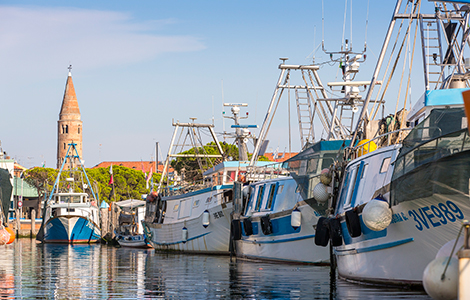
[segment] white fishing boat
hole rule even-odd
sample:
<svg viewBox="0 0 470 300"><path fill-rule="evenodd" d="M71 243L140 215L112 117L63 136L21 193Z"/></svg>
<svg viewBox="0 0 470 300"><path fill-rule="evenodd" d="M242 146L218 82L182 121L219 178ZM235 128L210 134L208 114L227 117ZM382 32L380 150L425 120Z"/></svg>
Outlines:
<svg viewBox="0 0 470 300"><path fill-rule="evenodd" d="M149 248L150 246L144 233L143 226L141 223L144 219L146 202L141 200L133 199L127 199L129 200L120 201L115 203L121 210L118 219L118 226L115 232L115 237L120 246L124 247L143 248Z"/></svg>
<svg viewBox="0 0 470 300"><path fill-rule="evenodd" d="M227 156L222 149L213 129L213 125L193 123L182 123L178 122L173 124L175 128L159 186L157 190L159 196L147 198L145 221L143 223L145 232L151 245L157 250L173 250L187 252L213 254L229 254L230 229L231 215L233 204L233 184L246 173L248 161L227 161ZM173 177L173 185L164 184L164 177L168 178L169 161L176 157L192 157L199 166L206 166L195 175L181 174L181 178ZM212 146L216 149L217 154L209 154L202 143L201 130L207 130L206 134L212 136L213 140ZM234 116L238 121L239 107L247 104L228 104L225 106L231 106ZM248 138L249 132L236 122L235 127L240 135ZM194 152L184 152L177 150L190 143ZM181 127L180 139L175 144L175 139ZM210 159L217 159L222 162L214 165ZM194 176L200 178L197 182L193 180ZM244 148L243 144L238 148Z"/></svg>
<svg viewBox="0 0 470 300"><path fill-rule="evenodd" d="M90 243L97 242L101 239L100 222L100 216L97 204L97 199L90 183L75 146L75 143L70 143L67 153L60 169L49 197L44 204L43 217L43 221L40 231L37 236L37 239L46 243ZM93 196L91 200L87 192L75 192L74 189L77 184L74 173L73 165L77 159L88 184L81 184L82 191L89 190ZM65 182L61 183L60 180L63 169L67 162L70 163L70 169L63 172L70 173Z"/></svg>
<svg viewBox="0 0 470 300"><path fill-rule="evenodd" d="M360 106L360 96L351 79L349 70L354 66L354 74L358 71L358 61L363 61L363 53L354 53L346 47L345 51L334 53L328 53L332 61L339 63L346 60L343 84L345 96L341 99L329 99L317 73L318 65L289 65L284 62L279 66L281 73L263 125L260 132L260 137L265 137L275 114L270 110L278 105L282 94L289 94L291 89L295 91L301 148L309 148L302 155L291 158L287 164L278 164L261 167L254 166L259 144L255 146L254 154L251 161L253 166L249 168L246 178L249 183L243 189L243 193L237 190L241 186L235 185L235 206L232 224L232 238L235 242L234 251L238 258L316 264L330 264L330 249L314 246L315 229L312 225L316 224L320 216L328 208L327 204L314 201L305 201L310 191L299 188L296 182L288 173L292 172L298 182L302 180L320 182L321 171L329 167L349 143L345 138L349 127L341 123L342 118L352 118L357 110L349 109L356 105ZM314 144L314 116L321 119L329 141L320 141ZM303 81L297 83L292 76L294 72L301 73ZM309 161L304 161L305 155L309 155ZM327 195L325 185L323 194ZM339 55L338 59L332 57ZM309 175L307 176L307 164Z"/></svg>
<svg viewBox="0 0 470 300"><path fill-rule="evenodd" d="M339 276L352 281L419 286L427 284L426 266L437 257L456 256L451 250L458 239L463 220L470 216L469 184L470 180L470 141L468 129L468 117L464 111L462 92L468 90L470 74L465 54L468 50L467 35L469 15L468 6L454 3L469 3L469 1L443 1L432 4L398 0L395 10L361 114L352 138L352 147L348 150L344 161L338 161L331 169L339 180L330 205L334 212L327 218L321 218L316 228L317 244L325 246L330 241L334 248ZM387 48L398 19L408 26L402 45L408 41L410 50L413 41L418 40L409 33L420 31L421 47L413 45L413 49L423 50L425 92L411 111L401 110L387 118L372 120L377 110L368 110L369 102L372 98L376 81L381 71L382 62L386 56L398 62L401 54ZM406 67L408 80L404 94L408 98L414 76L411 70L414 52L409 50L410 57L401 60ZM375 94L383 100L385 90ZM429 14L423 13L430 5L432 10ZM437 271L439 278L447 274ZM384 74L392 78L386 69ZM441 30L446 34L441 37Z"/></svg>

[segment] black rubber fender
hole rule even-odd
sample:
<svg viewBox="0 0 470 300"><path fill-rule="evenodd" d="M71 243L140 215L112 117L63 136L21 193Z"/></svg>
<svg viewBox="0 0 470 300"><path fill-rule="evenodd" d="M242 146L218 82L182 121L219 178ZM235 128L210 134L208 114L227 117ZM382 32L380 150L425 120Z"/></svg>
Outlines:
<svg viewBox="0 0 470 300"><path fill-rule="evenodd" d="M331 218L329 221L330 237L332 244L332 246L340 246L343 244L343 240L341 228L341 222L339 218Z"/></svg>
<svg viewBox="0 0 470 300"><path fill-rule="evenodd" d="M264 216L260 218L261 228L264 235L268 235L273 233L272 228L272 224L270 220L269 216Z"/></svg>
<svg viewBox="0 0 470 300"><path fill-rule="evenodd" d="M345 212L345 219L348 231L351 237L357 237L361 235L361 228L360 219L358 213L354 210L350 210Z"/></svg>
<svg viewBox="0 0 470 300"><path fill-rule="evenodd" d="M240 240L242 236L241 225L241 224L240 220L236 219L235 219L231 221L231 225L230 229L232 240Z"/></svg>
<svg viewBox="0 0 470 300"><path fill-rule="evenodd" d="M324 247L327 246L330 238L329 229L329 225L328 218L322 217L320 217L318 221L316 226L315 237L315 245Z"/></svg>
<svg viewBox="0 0 470 300"><path fill-rule="evenodd" d="M248 236L252 235L253 233L252 223L250 219L248 217L247 219L243 219L243 226L245 235Z"/></svg>

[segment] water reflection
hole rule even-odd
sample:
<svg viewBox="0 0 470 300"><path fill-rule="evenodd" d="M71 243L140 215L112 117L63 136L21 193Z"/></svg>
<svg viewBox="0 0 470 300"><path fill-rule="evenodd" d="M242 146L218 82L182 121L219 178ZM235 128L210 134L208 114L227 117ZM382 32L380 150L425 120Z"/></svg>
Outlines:
<svg viewBox="0 0 470 300"><path fill-rule="evenodd" d="M26 298L47 299L92 299L115 298L140 299L273 299L401 299L431 299L422 292L368 287L349 283L339 280L331 282L329 267L324 267L239 261L230 262L229 257L168 254L155 253L152 249L144 250L119 248L97 245L85 245L37 244L34 240L21 239L0 249L0 299Z"/></svg>

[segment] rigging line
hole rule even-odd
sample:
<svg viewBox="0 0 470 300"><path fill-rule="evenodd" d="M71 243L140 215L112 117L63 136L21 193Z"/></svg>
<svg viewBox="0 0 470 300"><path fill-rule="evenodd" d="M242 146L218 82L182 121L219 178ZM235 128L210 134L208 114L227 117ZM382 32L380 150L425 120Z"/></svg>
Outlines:
<svg viewBox="0 0 470 300"><path fill-rule="evenodd" d="M392 77L395 71L396 66L398 62L398 58L400 57L402 48L403 46L403 42L397 56L397 57L390 73L386 84L384 86L383 83L380 87L376 97L376 101L371 112L374 111L374 113L372 119L375 119L379 109L379 104L382 103L382 102L387 91ZM402 19L400 25L396 38L395 43L393 47L389 56L389 60L385 71L383 76L382 83L383 81L384 83L388 73L388 70L392 61L393 55L394 53L399 40L399 38L405 19ZM406 13L408 9L408 4L407 6L406 4L404 13L407 14ZM377 100L380 96L380 100L378 102ZM377 104L377 108L374 110L376 104ZM382 88L384 88L384 90L382 93ZM384 105L383 108L385 107Z"/></svg>
<svg viewBox="0 0 470 300"><path fill-rule="evenodd" d="M368 26L369 10L369 6L370 0L368 0L367 6L366 19L365 31L364 48L364 52L366 51L367 45L367 38Z"/></svg>
<svg viewBox="0 0 470 300"><path fill-rule="evenodd" d="M352 44L353 38L353 34L352 25L353 27L352 19L353 15L352 14L352 7L353 9L352 1L354 0L351 0L350 3L350 48L352 51L353 42Z"/></svg>
<svg viewBox="0 0 470 300"><path fill-rule="evenodd" d="M419 23L417 19L416 24L414 38L413 45L413 49L410 55L409 70L407 86L405 91L406 91L404 103L403 107L405 111L406 110L406 106L408 97L408 91L411 93L410 85L411 83L411 75L413 64L414 55L416 43L417 33ZM402 114L401 113L400 128L398 129L403 129L404 122L405 112L404 110ZM400 141L400 138L402 134L401 130L398 134L398 137L397 141ZM421 0L418 5L419 5L418 11L418 15L420 14ZM411 101L410 99L410 103L411 105Z"/></svg>
<svg viewBox="0 0 470 300"><path fill-rule="evenodd" d="M323 0L322 1L322 44L321 42L322 46L322 50L325 51L324 44L324 4Z"/></svg>
<svg viewBox="0 0 470 300"><path fill-rule="evenodd" d="M342 45L341 48L342 51L346 49L343 49L343 45L345 33L346 16L347 14L347 0L345 0L345 7L343 23L343 28L341 44Z"/></svg>
<svg viewBox="0 0 470 300"><path fill-rule="evenodd" d="M403 64L402 73L400 78L400 82L398 90L398 93L396 101L396 105L393 118L393 124L392 128L394 128L396 121L397 114L402 88L403 79L407 63L408 51L406 51L407 50L409 50L410 40L411 36L408 33L408 31L411 27L411 22L408 27L407 33L405 37L406 41L406 45L405 55L403 60Z"/></svg>
<svg viewBox="0 0 470 300"><path fill-rule="evenodd" d="M395 110L394 117L394 125L396 124L396 120L398 107L399 102L402 88L402 84L405 71L406 63L407 63L408 51L407 53L405 49L405 56L403 62L403 66L398 93ZM413 14L411 14L409 19L409 23L405 36L406 42L406 46L409 50L410 42L410 37L411 39L410 33L409 35L413 22ZM418 1L414 7L414 9L413 13L417 12L416 11L417 6L422 2Z"/></svg>
<svg viewBox="0 0 470 300"><path fill-rule="evenodd" d="M289 141L288 139L289 145L289 152L291 152L291 131L290 108L290 87L288 90L288 131ZM287 83L289 87L290 85L290 71L287 75ZM297 94L297 91L296 92Z"/></svg>
<svg viewBox="0 0 470 300"><path fill-rule="evenodd" d="M385 82L385 79L388 73L388 70L390 66L395 50L399 40L399 38L405 19L402 19L399 27L395 42L392 48L387 65L386 69L383 75L382 82ZM381 100L383 100L383 98L386 92L387 87L385 87L385 91L381 94L382 89L385 85L382 84L379 88L379 89L376 96L375 102L371 111L372 119L375 119L380 107L380 103L383 103L381 102L377 102L377 101L381 95ZM404 14L406 14L408 9L408 5L405 6ZM385 106L386 105L382 104L382 116L384 110ZM377 103L377 107L375 107L376 105Z"/></svg>

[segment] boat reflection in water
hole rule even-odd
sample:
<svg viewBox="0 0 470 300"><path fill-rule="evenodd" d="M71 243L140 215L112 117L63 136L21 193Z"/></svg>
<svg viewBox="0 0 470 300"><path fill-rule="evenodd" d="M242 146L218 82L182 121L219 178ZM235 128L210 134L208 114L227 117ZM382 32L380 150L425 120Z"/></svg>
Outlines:
<svg viewBox="0 0 470 300"><path fill-rule="evenodd" d="M169 299L266 299L275 298L298 299L376 299L380 294L380 299L430 299L421 291L410 291L394 289L381 289L349 284L340 280L331 280L329 267L321 266L285 264L273 264L264 262L236 261L231 262L228 256L189 255L177 255L170 253L157 253L152 249L119 248L96 244L67 245L63 244L39 244L29 239L20 239L9 245L0 247L0 272L5 280L0 287L0 298L29 299L108 299L112 298L141 299L152 299L156 298Z"/></svg>

